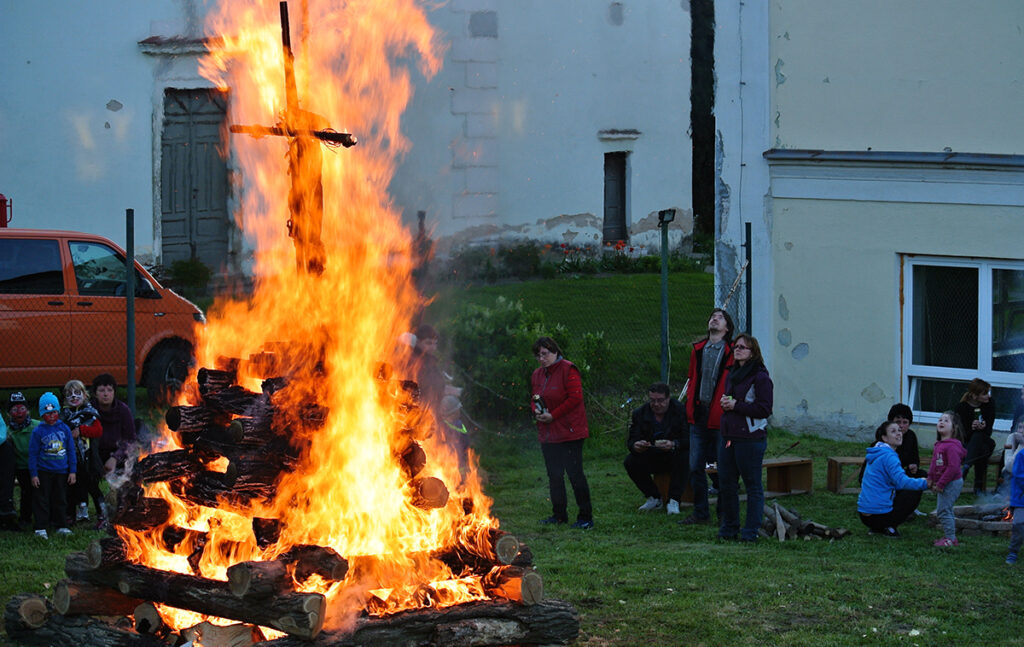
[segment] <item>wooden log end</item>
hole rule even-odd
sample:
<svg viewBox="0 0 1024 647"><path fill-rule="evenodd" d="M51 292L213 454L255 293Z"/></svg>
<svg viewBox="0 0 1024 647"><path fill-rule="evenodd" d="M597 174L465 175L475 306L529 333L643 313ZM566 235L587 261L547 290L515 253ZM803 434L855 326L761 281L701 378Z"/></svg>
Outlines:
<svg viewBox="0 0 1024 647"><path fill-rule="evenodd" d="M541 577L537 572L529 571L523 575L521 588L522 594L522 603L528 605L533 605L539 602L543 599L543 581Z"/></svg>
<svg viewBox="0 0 1024 647"><path fill-rule="evenodd" d="M25 599L18 605L18 614L20 619L25 626L33 629L37 629L43 626L47 621L49 614L45 599L34 596Z"/></svg>
<svg viewBox="0 0 1024 647"><path fill-rule="evenodd" d="M151 635L159 634L164 628L165 624L156 607L152 602L143 602L136 607L133 613L135 629L137 633Z"/></svg>
<svg viewBox="0 0 1024 647"><path fill-rule="evenodd" d="M504 534L494 544L494 550L499 563L507 565L513 563L520 551L520 543L516 537L510 534Z"/></svg>

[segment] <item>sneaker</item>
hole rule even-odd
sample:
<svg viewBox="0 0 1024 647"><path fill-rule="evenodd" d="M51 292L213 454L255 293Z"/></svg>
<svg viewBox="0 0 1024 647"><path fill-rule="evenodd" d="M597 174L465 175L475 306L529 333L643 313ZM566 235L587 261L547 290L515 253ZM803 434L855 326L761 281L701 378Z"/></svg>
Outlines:
<svg viewBox="0 0 1024 647"><path fill-rule="evenodd" d="M869 535L879 535L892 538L897 538L901 537L900 533L896 529L892 527L888 527L881 531L873 531L869 530Z"/></svg>
<svg viewBox="0 0 1024 647"><path fill-rule="evenodd" d="M1007 555L1006 560L1006 564L1010 565L1014 565L1017 561L1017 557L1018 557L1017 553L1012 552Z"/></svg>
<svg viewBox="0 0 1024 647"><path fill-rule="evenodd" d="M648 497L645 503L638 507L638 511L647 512L653 510L659 509L663 506L661 499L654 497Z"/></svg>
<svg viewBox="0 0 1024 647"><path fill-rule="evenodd" d="M545 525L552 524L562 524L567 523L566 519L559 518L554 516L549 517L541 520L540 523Z"/></svg>
<svg viewBox="0 0 1024 647"><path fill-rule="evenodd" d="M676 515L680 514L680 509L678 501L674 499L670 499L666 507L667 514L672 515Z"/></svg>
<svg viewBox="0 0 1024 647"><path fill-rule="evenodd" d="M914 515L917 516L928 516L923 512L919 510L921 509L915 509L914 511Z"/></svg>
<svg viewBox="0 0 1024 647"><path fill-rule="evenodd" d="M710 523L710 518L706 518L702 519L698 518L693 515L691 515L678 522L681 525L706 525Z"/></svg>
<svg viewBox="0 0 1024 647"><path fill-rule="evenodd" d="M86 503L80 503L76 512L75 521L86 521L89 519L88 504Z"/></svg>
<svg viewBox="0 0 1024 647"><path fill-rule="evenodd" d="M44 529L39 529L34 531L36 536L41 538L43 539L47 539L49 538L46 530Z"/></svg>
<svg viewBox="0 0 1024 647"><path fill-rule="evenodd" d="M71 535L72 531L68 528L67 527L64 527L57 529L56 533L59 535Z"/></svg>
<svg viewBox="0 0 1024 647"><path fill-rule="evenodd" d="M571 528L585 530L594 528L594 522L591 520L579 520L572 524Z"/></svg>
<svg viewBox="0 0 1024 647"><path fill-rule="evenodd" d="M952 547L959 546L958 540L954 538L942 537L934 542L933 546L940 547Z"/></svg>
<svg viewBox="0 0 1024 647"><path fill-rule="evenodd" d="M95 525L95 530L105 530L109 528L109 524L107 519L103 517L100 517Z"/></svg>

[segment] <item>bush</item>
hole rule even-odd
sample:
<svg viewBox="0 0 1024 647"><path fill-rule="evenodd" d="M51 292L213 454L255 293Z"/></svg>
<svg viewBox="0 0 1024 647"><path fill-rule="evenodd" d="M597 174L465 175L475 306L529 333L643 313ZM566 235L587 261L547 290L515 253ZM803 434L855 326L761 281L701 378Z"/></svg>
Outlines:
<svg viewBox="0 0 1024 647"><path fill-rule="evenodd" d="M527 416L530 391L530 376L537 366L531 348L534 341L541 336L554 337L565 352L570 342L563 325L546 326L540 311L524 310L521 300L514 302L499 297L493 307L478 305L464 305L450 321L447 327L448 337L451 341L453 362L465 372L466 384L462 402L468 409L494 419L508 418L514 415ZM594 353L600 362L600 353Z"/></svg>

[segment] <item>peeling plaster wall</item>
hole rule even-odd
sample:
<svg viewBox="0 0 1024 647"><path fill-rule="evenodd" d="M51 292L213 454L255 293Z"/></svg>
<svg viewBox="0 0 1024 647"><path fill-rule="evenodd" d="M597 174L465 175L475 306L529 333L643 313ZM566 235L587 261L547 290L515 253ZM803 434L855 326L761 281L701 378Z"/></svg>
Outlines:
<svg viewBox="0 0 1024 647"><path fill-rule="evenodd" d="M771 322L775 333L761 344L774 346L772 376L776 386L773 425L840 439L865 439L900 396L899 297L899 253L939 255L1020 258L1020 237L1005 232L1024 233L1021 207L822 200L776 199L772 249L775 260L775 309ZM962 231L964 222L973 222L977 236L951 236L949 232Z"/></svg>
<svg viewBox="0 0 1024 647"><path fill-rule="evenodd" d="M838 0L788 0L772 3L773 147L782 148L841 150L952 151L1024 154L1024 67L1020 63L1024 47L1024 4L1018 0L992 0L976 4L953 0L867 0L855 3Z"/></svg>
<svg viewBox="0 0 1024 647"><path fill-rule="evenodd" d="M431 23L445 32L450 44L440 76L429 84L417 78L416 96L402 123L413 146L390 186L396 203L411 226L422 209L442 251L455 245L533 238L549 242L600 243L604 203L604 154L628 150L627 224L633 245L660 245L660 234L652 232L648 219L660 209L677 208L672 239L687 238L692 227L689 119L689 3L651 3L644 0L584 3L568 0L452 0L430 12Z"/></svg>

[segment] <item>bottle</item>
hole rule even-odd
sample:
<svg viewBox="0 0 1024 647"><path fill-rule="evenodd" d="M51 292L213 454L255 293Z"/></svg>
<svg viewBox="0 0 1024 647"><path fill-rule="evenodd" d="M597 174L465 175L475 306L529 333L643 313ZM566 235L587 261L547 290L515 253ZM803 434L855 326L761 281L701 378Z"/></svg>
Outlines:
<svg viewBox="0 0 1024 647"><path fill-rule="evenodd" d="M538 394L534 394L532 397L532 407L534 415L536 416L548 413L548 409L542 397Z"/></svg>

